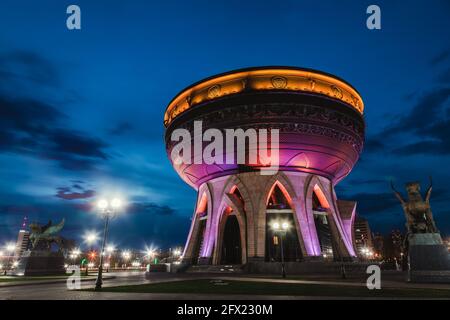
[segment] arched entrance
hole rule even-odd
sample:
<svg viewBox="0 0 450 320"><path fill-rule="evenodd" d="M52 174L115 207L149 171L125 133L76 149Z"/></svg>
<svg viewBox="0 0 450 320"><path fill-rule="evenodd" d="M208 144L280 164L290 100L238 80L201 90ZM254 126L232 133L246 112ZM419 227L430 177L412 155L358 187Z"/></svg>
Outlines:
<svg viewBox="0 0 450 320"><path fill-rule="evenodd" d="M192 254L192 264L197 264L199 259L200 258L204 240L204 236L206 228L208 213L208 201L206 193L203 193L202 198L201 198L197 208L196 215L195 219L197 219L197 231L195 236Z"/></svg>
<svg viewBox="0 0 450 320"><path fill-rule="evenodd" d="M321 253L324 258L333 259L335 250L334 245L330 224L330 218L328 212L329 207L324 197L321 193L320 189L315 188L312 195L312 207L315 225L321 251Z"/></svg>
<svg viewBox="0 0 450 320"><path fill-rule="evenodd" d="M266 213L266 240L265 261L281 261L281 245L283 245L284 261L300 261L302 258L302 254L298 236L296 223L294 217L294 213L284 193L277 183L273 188L273 189L268 199ZM288 231L282 235L284 240L282 242L280 238L281 235L273 230L272 225L275 221L283 223L284 222L288 223L289 227Z"/></svg>
<svg viewBox="0 0 450 320"><path fill-rule="evenodd" d="M236 215L227 215L226 219L223 236L222 248L221 257L221 264L242 264L242 248L240 236L240 229L238 221Z"/></svg>

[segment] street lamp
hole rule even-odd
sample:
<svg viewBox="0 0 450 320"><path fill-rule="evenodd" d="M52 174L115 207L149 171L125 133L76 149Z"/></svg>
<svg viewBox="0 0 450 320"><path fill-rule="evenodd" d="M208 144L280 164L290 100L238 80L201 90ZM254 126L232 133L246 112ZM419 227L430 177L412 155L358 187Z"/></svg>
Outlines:
<svg viewBox="0 0 450 320"><path fill-rule="evenodd" d="M102 286L102 282L103 262L108 229L109 220L113 218L118 209L123 205L120 199L115 198L109 202L104 199L100 200L97 205L101 213L105 219L105 220L102 245L100 253L100 261L98 273L97 278L95 285L95 291L101 290Z"/></svg>
<svg viewBox="0 0 450 320"><path fill-rule="evenodd" d="M111 254L115 251L115 247L112 245L108 245L106 248L106 252L110 254Z"/></svg>
<svg viewBox="0 0 450 320"><path fill-rule="evenodd" d="M131 257L131 252L128 250L126 250L122 252L122 257L125 262L125 267L127 266L127 262Z"/></svg>
<svg viewBox="0 0 450 320"><path fill-rule="evenodd" d="M173 252L173 256L177 259L181 256L182 252L179 248L176 248Z"/></svg>
<svg viewBox="0 0 450 320"><path fill-rule="evenodd" d="M116 249L114 245L108 245L105 250L108 255L108 262L103 265L106 267L106 272L109 272L109 269L111 265L111 259L112 255Z"/></svg>
<svg viewBox="0 0 450 320"><path fill-rule="evenodd" d="M93 231L88 231L90 232L85 233L83 237L84 238L84 242L89 246L88 250L93 251L93 246L98 240L99 236L97 232ZM88 270L89 268L87 264L85 265L86 267L85 274L87 277L88 273ZM89 257L89 252L88 254L88 259Z"/></svg>
<svg viewBox="0 0 450 320"><path fill-rule="evenodd" d="M72 263L75 263L75 261L79 256L81 253L80 249L76 248L77 249L73 249L70 254L70 258L72 259Z"/></svg>
<svg viewBox="0 0 450 320"><path fill-rule="evenodd" d="M2 251L0 251L0 258L2 258L2 260L5 256L4 252ZM6 275L6 267L5 265L4 271L4 275ZM0 264L0 269L3 269L3 264Z"/></svg>
<svg viewBox="0 0 450 320"><path fill-rule="evenodd" d="M98 239L98 234L95 232L90 232L85 235L85 242L89 244L89 245L93 245Z"/></svg>
<svg viewBox="0 0 450 320"><path fill-rule="evenodd" d="M71 255L74 257L72 258L77 258L81 253L80 249L77 248L75 249L71 252Z"/></svg>
<svg viewBox="0 0 450 320"><path fill-rule="evenodd" d="M148 259L151 263L151 259L154 257L155 253L156 250L153 248L146 248L145 253L145 257L146 255Z"/></svg>
<svg viewBox="0 0 450 320"><path fill-rule="evenodd" d="M290 227L288 222L282 222L274 221L270 224L274 232L279 234L280 236L280 242L281 256L282 274L282 278L286 278L285 264L284 257L283 239L283 235L285 235L289 228Z"/></svg>
<svg viewBox="0 0 450 320"><path fill-rule="evenodd" d="M9 266L10 268L10 260L12 255L15 250L15 244L11 242L5 245L5 251L6 251L8 255L7 256L7 261L6 265L4 269L4 275L7 275L7 270Z"/></svg>

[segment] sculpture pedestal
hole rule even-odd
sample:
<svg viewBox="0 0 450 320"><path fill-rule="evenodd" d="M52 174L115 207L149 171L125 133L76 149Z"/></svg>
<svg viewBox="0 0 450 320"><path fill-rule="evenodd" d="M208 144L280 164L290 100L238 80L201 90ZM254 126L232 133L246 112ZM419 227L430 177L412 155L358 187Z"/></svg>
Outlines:
<svg viewBox="0 0 450 320"><path fill-rule="evenodd" d="M447 248L443 243L439 233L426 233L422 234L413 234L409 240L409 271L408 273L409 281L414 282L450 283L450 255Z"/></svg>
<svg viewBox="0 0 450 320"><path fill-rule="evenodd" d="M59 252L39 251L27 251L22 254L19 260L19 265L14 271L14 275L27 276L33 276L56 275L63 275L67 272L64 267L64 258L63 254Z"/></svg>

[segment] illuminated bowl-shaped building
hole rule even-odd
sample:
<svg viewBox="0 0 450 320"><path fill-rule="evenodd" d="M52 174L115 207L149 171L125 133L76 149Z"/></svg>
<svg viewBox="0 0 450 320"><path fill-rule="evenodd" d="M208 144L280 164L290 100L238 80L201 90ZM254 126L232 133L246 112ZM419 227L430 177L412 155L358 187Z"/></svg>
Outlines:
<svg viewBox="0 0 450 320"><path fill-rule="evenodd" d="M171 159L174 168L183 180L199 192L190 230L183 255L184 262L195 264L242 264L280 261L281 245L286 262L305 261L311 259L350 259L355 256L353 229L356 202L338 200L334 191L335 185L350 173L362 150L364 139L363 101L357 91L346 82L332 75L312 70L288 67L263 67L243 69L214 76L196 83L179 93L170 103L164 117L166 147L170 158L177 141L172 141L174 130L183 129L190 134L194 146L199 132L194 133L194 121L202 121L202 131L213 128L223 132L227 129L279 129L279 171L273 174L262 174L261 169L265 166L256 164L226 164L194 161L199 154L209 142L204 142L188 156L192 161L178 163ZM270 225L275 221L287 223L289 228L282 238ZM248 148L258 148L248 140ZM221 152L225 157L229 151L224 148Z"/></svg>

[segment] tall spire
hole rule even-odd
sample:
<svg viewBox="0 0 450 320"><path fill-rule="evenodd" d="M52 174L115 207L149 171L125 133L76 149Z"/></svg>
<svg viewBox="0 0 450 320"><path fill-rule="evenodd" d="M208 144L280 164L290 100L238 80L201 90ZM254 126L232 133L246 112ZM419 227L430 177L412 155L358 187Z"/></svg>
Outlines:
<svg viewBox="0 0 450 320"><path fill-rule="evenodd" d="M21 226L22 229L25 229L27 225L28 219L28 217L26 216L24 216L22 225Z"/></svg>

